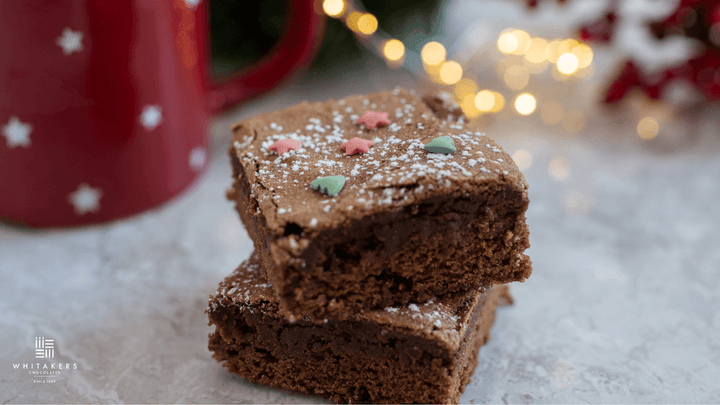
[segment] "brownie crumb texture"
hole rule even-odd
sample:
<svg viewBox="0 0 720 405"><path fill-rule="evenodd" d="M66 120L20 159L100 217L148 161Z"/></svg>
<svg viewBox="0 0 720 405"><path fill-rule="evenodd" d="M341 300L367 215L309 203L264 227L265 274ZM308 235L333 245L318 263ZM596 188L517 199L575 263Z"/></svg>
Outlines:
<svg viewBox="0 0 720 405"><path fill-rule="evenodd" d="M477 289L481 287L526 280L532 270L530 259L524 253L530 243L525 217L528 201L526 181L509 156L497 144L482 133L470 130L447 94L439 93L420 99L413 92L397 89L390 91L318 103L302 103L282 111L259 115L236 125L230 154L234 173L233 191L229 193L257 250L262 267L281 303L280 312L291 320L308 317L313 321L350 318L361 311L430 300L434 296ZM388 112L390 124L371 128L356 121L369 112ZM270 148L285 139L300 143L297 150ZM373 126L379 122L366 120L367 125Z"/></svg>
<svg viewBox="0 0 720 405"><path fill-rule="evenodd" d="M507 287L501 286L485 292L475 291L441 297L422 305L411 304L403 307L392 307L364 313L351 320L328 320L320 324L302 320L291 322L278 312L279 305L269 282L265 279L257 258L253 256L220 284L217 292L210 297L208 311L210 323L217 328L210 336L209 349L214 352L213 356L230 371L254 382L305 393L317 394L341 403L457 403L476 366L479 347L487 342L497 306L508 303Z"/></svg>

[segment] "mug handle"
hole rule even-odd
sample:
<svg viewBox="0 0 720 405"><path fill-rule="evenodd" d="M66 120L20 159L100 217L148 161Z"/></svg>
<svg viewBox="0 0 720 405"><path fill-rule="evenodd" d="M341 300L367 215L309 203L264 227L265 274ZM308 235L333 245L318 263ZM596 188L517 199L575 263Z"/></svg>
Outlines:
<svg viewBox="0 0 720 405"><path fill-rule="evenodd" d="M287 78L311 60L318 48L325 28L326 18L318 8L316 0L285 0L286 14L283 30L279 41L260 63L253 65L235 77L219 82L213 81L208 70L208 82L207 105L211 114L215 114L241 101L271 89Z"/></svg>

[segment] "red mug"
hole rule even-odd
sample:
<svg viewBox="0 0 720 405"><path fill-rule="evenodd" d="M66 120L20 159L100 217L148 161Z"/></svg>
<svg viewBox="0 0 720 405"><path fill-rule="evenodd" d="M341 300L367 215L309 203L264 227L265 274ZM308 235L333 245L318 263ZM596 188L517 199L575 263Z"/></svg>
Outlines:
<svg viewBox="0 0 720 405"><path fill-rule="evenodd" d="M308 62L314 55L324 30L324 19L313 0L286 0L283 36L263 60L224 82L212 81L209 65L208 0L68 0L62 1L0 0L0 221L29 226L67 226L101 222L134 214L159 204L183 191L206 168L208 155L207 125L210 115L228 106L272 88Z"/></svg>

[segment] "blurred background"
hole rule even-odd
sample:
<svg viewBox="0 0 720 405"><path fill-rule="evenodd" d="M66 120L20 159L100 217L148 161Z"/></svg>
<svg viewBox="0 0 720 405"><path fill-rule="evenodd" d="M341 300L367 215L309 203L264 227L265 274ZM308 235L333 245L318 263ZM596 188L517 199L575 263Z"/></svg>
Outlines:
<svg viewBox="0 0 720 405"><path fill-rule="evenodd" d="M633 126L637 138L607 134L608 143L631 140L650 148L673 148L693 138L695 120L690 117L713 104L720 96L720 11L716 1L613 0L581 1L393 1L337 1L322 1L322 11L329 16L326 33L315 60L302 79L303 84L317 83L319 88L312 92L324 94L330 86L334 94L350 91L362 91L363 87L385 88L393 81L425 90L440 89L450 92L468 118L487 128L521 117L535 125L548 127L567 136L578 136L587 126L625 119ZM238 13L235 2L215 0L212 7L223 12L213 13L214 75L221 77L258 59L270 49L281 33L284 5L282 0L259 2L251 13ZM369 73L370 80L345 80L343 73L356 76L358 70Z"/></svg>
<svg viewBox="0 0 720 405"><path fill-rule="evenodd" d="M54 336L59 358L81 366L59 377L59 383L39 386L5 366L0 373L0 400L12 402L194 402L309 403L323 400L265 388L231 376L209 357L205 308L219 281L250 255L253 246L223 192L232 184L227 152L233 123L260 113L281 109L303 100L316 101L401 87L448 92L468 119L493 138L511 155L528 180L531 204L527 213L534 273L527 282L511 286L516 305L500 311L489 343L481 349L478 368L461 401L467 403L720 403L720 298L715 287L720 281L720 237L717 232L720 165L720 1L716 0L361 0L317 0L314 8L327 22L313 61L274 89L213 116L207 131L212 144L201 179L179 197L149 212L108 223L67 229L30 229L0 224L0 361L7 363L32 357L32 336ZM221 83L264 59L283 32L286 4L283 0L246 1L210 0L212 76Z"/></svg>

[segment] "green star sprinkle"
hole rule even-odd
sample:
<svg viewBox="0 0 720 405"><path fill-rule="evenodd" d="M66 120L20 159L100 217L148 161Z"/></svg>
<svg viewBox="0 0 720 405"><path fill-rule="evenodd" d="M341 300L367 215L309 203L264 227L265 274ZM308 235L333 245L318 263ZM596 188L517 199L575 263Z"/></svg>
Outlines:
<svg viewBox="0 0 720 405"><path fill-rule="evenodd" d="M345 177L341 175L336 175L334 176L320 177L312 181L310 185L312 188L330 196L334 197L341 191L344 186L345 182Z"/></svg>
<svg viewBox="0 0 720 405"><path fill-rule="evenodd" d="M449 154L454 152L457 150L454 144L453 139L449 136L441 136L434 139L424 146L427 151L433 153Z"/></svg>

